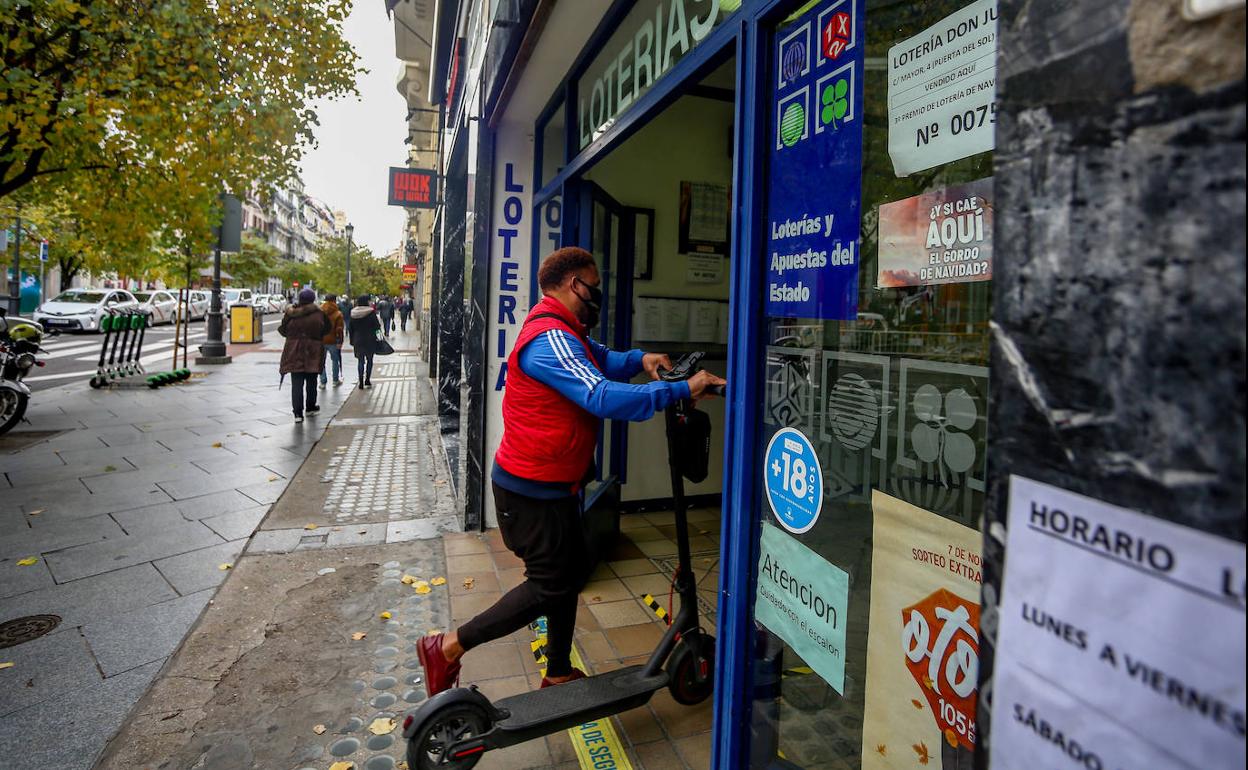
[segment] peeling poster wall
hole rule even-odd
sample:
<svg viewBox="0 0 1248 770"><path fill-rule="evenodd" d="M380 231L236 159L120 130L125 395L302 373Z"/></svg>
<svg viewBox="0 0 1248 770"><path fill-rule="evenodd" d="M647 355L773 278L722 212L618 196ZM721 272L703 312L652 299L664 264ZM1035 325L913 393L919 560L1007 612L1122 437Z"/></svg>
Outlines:
<svg viewBox="0 0 1248 770"><path fill-rule="evenodd" d="M1242 7L1199 22L1182 19L1180 0L1077 0L1000 1L993 340L989 473L981 627L980 746L975 766L986 768L991 751L992 670L1003 566L1008 476L1016 474L1240 542L1244 542L1245 154L1244 14Z"/></svg>

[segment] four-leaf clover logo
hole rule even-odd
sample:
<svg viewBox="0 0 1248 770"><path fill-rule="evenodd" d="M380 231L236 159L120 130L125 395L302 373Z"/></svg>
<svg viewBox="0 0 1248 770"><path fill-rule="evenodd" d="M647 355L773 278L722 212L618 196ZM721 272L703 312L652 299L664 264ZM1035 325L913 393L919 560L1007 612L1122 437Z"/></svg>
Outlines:
<svg viewBox="0 0 1248 770"><path fill-rule="evenodd" d="M945 467L956 473L964 473L973 466L977 454L974 440L966 432L974 427L978 418L978 410L972 397L962 388L955 388L943 396L938 388L926 383L916 391L912 400L915 416L921 421L911 429L911 440L915 453L922 461L938 464L942 485L949 486Z"/></svg>
<svg viewBox="0 0 1248 770"><path fill-rule="evenodd" d="M822 123L838 128L840 122L848 112L848 81L844 78L838 78L824 88L821 94L822 107L820 115Z"/></svg>

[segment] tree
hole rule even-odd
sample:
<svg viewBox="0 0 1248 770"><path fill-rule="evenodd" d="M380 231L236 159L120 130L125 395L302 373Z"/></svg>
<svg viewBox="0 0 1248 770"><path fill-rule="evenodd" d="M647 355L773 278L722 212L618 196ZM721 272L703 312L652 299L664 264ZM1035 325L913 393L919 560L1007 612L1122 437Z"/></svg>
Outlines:
<svg viewBox="0 0 1248 770"><path fill-rule="evenodd" d="M398 294L401 282L401 270L383 259L375 257L368 247L353 243L351 257L352 293L356 295L367 294ZM316 248L317 260L311 264L316 286L329 293L344 294L346 286L346 238L338 236L320 239Z"/></svg>
<svg viewBox="0 0 1248 770"><path fill-rule="evenodd" d="M254 287L259 285L277 273L278 265L282 258L279 250L262 239L252 235L243 235L240 252L222 254L222 270L232 275L232 283L238 286Z"/></svg>
<svg viewBox="0 0 1248 770"><path fill-rule="evenodd" d="M0 71L0 199L43 179L62 187L87 175L127 181L127 194L165 193L178 165L191 169L188 176L207 185L214 195L223 185L239 192L255 180L281 182L294 171L315 125L314 100L353 93L358 58L341 33L351 0L165 0L155 3L132 0L21 0L0 3Z"/></svg>
<svg viewBox="0 0 1248 770"><path fill-rule="evenodd" d="M315 274L313 265L299 260L291 259L281 259L274 274L282 281L284 288L292 288L297 283L299 287L306 287L310 284L315 283Z"/></svg>

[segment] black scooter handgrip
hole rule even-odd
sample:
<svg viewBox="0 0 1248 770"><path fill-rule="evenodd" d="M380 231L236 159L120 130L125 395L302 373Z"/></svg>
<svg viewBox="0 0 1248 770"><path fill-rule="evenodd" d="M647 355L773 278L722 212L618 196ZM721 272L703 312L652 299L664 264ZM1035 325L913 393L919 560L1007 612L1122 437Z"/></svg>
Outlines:
<svg viewBox="0 0 1248 770"><path fill-rule="evenodd" d="M727 385L711 385L706 388L706 393L713 395L726 398L727 392Z"/></svg>

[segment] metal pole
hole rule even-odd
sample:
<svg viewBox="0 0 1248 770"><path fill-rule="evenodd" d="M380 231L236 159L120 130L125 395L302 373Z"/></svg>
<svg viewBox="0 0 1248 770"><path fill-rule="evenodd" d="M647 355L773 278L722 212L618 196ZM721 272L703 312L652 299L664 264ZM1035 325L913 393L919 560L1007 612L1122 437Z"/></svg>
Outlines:
<svg viewBox="0 0 1248 770"><path fill-rule="evenodd" d="M22 231L22 219L20 215L21 207L19 203L16 221L16 233L15 248L13 260L13 278L9 285L10 290L9 305L9 314L17 318L20 311L20 287L21 281L20 258Z"/></svg>
<svg viewBox="0 0 1248 770"><path fill-rule="evenodd" d="M45 292L44 288L45 280L45 271L46 261L44 258L44 246L41 242L40 247L40 276L38 305L42 305L45 300Z"/></svg>
<svg viewBox="0 0 1248 770"><path fill-rule="evenodd" d="M351 258L352 236L348 233L346 248L346 295L349 301L353 298L351 287ZM20 239L19 244L20 247Z"/></svg>
<svg viewBox="0 0 1248 770"><path fill-rule="evenodd" d="M224 223L218 230L218 240L214 249L212 291L210 308L206 322L206 340L200 347L200 355L196 363L203 364L221 364L230 363L230 358L226 353L226 346L223 340L223 315L221 299L221 250L224 228Z"/></svg>

